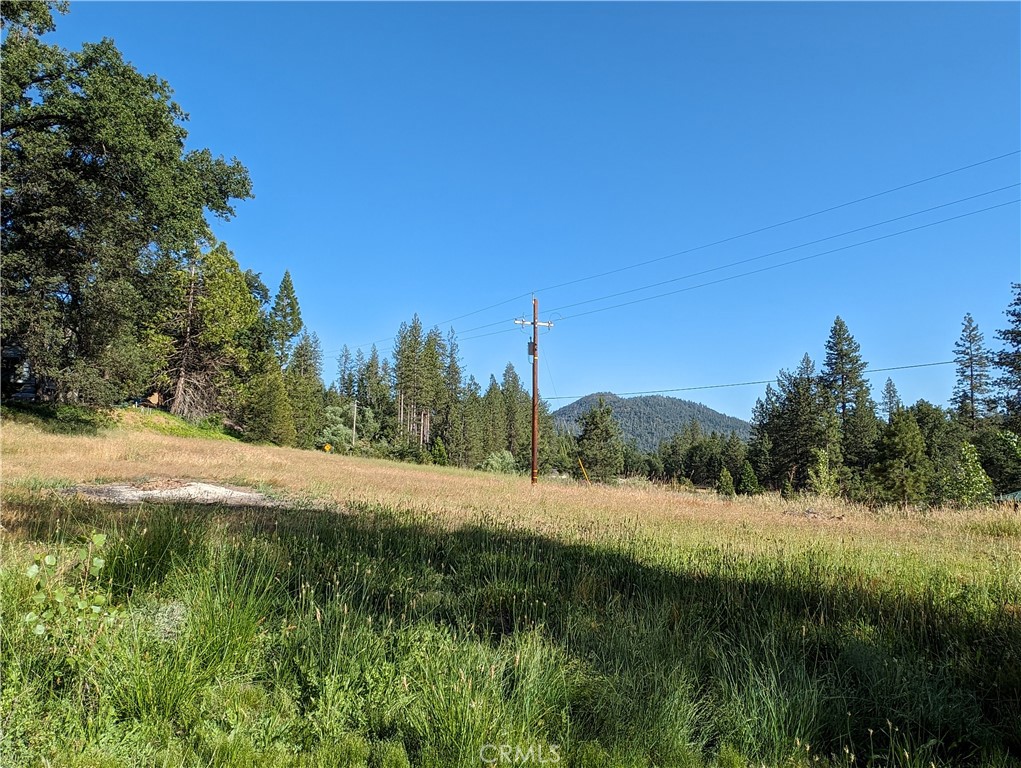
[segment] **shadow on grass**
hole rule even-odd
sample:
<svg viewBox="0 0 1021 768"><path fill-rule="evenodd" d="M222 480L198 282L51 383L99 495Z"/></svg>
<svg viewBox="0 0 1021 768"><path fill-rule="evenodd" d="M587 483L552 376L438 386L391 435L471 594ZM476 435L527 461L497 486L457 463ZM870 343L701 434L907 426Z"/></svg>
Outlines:
<svg viewBox="0 0 1021 768"><path fill-rule="evenodd" d="M732 754L772 764L784 763L808 741L812 753L834 761L854 753L860 765L1005 764L1021 757L1021 616L1017 586L1008 581L974 589L948 579L893 584L835 561L823 551L796 556L745 556L721 545L674 553L654 542L571 543L523 531L477 525L448 530L411 514L367 507L346 514L300 510L161 505L115 508L26 497L11 500L5 525L16 535L40 543L70 540L97 529L123 537L123 548L108 559L115 594L124 601L156 587L175 570L204 567L210 542L224 542L255 569L270 567L281 587L276 610L286 623L330 626L333 597L381 636L413 627L439 627L457 640L494 648L538 632L560 660L557 674L587 682L571 686L550 717L568 721L571 740L614 755L635 744L650 764L678 764L662 745L664 730L684 729L697 761ZM274 638L276 668L307 714L319 713L324 693L316 675L296 660L303 651L285 638ZM368 715L365 726L373 737L402 739L417 764L427 764L428 738L407 736L399 723L376 727ZM340 652L338 643L321 628L313 667ZM409 650L390 650L380 657L395 670ZM618 764L574 753L570 765ZM525 684L510 676L504 684L506 694Z"/></svg>

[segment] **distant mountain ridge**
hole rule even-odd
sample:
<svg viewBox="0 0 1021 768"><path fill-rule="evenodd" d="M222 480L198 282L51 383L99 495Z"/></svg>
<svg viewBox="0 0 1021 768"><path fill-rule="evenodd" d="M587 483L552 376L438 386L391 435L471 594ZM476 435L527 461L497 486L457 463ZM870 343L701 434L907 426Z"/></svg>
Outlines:
<svg viewBox="0 0 1021 768"><path fill-rule="evenodd" d="M551 413L557 426L578 433L577 420L581 415L597 405L601 397L613 410L613 415L621 429L625 442L634 440L640 451L649 452L656 450L660 444L683 430L690 420L694 419L706 433L716 431L728 435L732 430L745 440L749 439L751 432L750 422L718 412L699 403L681 399L657 395L623 398L611 393L593 393Z"/></svg>

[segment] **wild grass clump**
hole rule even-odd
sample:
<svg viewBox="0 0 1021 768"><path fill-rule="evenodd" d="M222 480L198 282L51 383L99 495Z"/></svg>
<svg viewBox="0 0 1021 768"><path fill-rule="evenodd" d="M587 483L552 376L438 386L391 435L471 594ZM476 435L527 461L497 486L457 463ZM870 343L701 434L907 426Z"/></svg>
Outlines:
<svg viewBox="0 0 1021 768"><path fill-rule="evenodd" d="M556 538L485 521L453 528L400 508L360 505L343 514L302 509L220 509L182 504L111 509L76 500L21 491L7 496L11 526L2 550L1 751L6 765L448 766L555 764L574 766L1006 766L1021 756L1021 580L1016 561L987 562L970 582L910 560L881 567L825 543L805 551L748 552L725 541L678 544L625 527ZM52 612L42 633L27 616L55 599L57 588L86 599L84 607ZM53 563L41 588L36 563Z"/></svg>

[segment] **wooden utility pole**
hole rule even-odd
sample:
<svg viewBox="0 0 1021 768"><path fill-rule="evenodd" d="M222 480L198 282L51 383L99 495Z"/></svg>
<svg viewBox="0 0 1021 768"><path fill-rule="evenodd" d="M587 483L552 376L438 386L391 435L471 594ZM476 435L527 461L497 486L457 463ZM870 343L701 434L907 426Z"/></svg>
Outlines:
<svg viewBox="0 0 1021 768"><path fill-rule="evenodd" d="M532 419L531 442L531 485L537 484L538 472L538 440L539 436L538 413L539 396L538 391L538 330L540 326L552 328L553 322L538 322L538 299L533 296L533 318L530 322L524 319L515 320L515 324L526 325L531 325L533 329L533 339L529 344L528 349L532 359Z"/></svg>

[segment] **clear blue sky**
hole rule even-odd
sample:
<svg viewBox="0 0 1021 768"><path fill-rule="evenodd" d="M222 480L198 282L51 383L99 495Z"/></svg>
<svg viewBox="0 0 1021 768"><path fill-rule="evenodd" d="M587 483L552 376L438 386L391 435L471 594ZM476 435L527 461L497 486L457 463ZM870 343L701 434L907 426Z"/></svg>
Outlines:
<svg viewBox="0 0 1021 768"><path fill-rule="evenodd" d="M795 368L805 351L819 361L833 318L842 315L873 368L950 360L964 314L971 311L991 346L1021 269L1019 206L1011 205L773 270L626 306L579 314L733 275L1018 199L1018 187L738 266L609 299L565 307L776 251L1021 182L1020 154L715 247L663 257L1021 149L1021 16L1019 3L416 3L76 3L49 39L67 47L109 36L139 70L166 78L188 114L189 145L240 159L250 169L256 196L215 232L275 291L285 268L293 275L306 324L323 342L327 380L334 378L338 350L377 340L385 353L400 323L417 312L426 325L455 326L466 371L485 383L511 361L527 382L526 335L510 321L531 311L529 292L538 291L542 316L557 323L541 341L541 390L555 408L592 391L636 392L774 378L780 368ZM953 386L953 366L875 374L874 394L891 374L905 399L945 403ZM746 419L764 387L753 386L676 394ZM562 287L553 286L654 259L654 263Z"/></svg>

